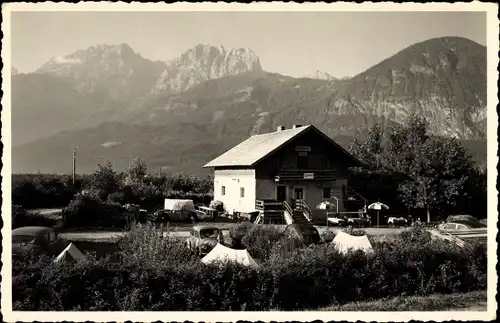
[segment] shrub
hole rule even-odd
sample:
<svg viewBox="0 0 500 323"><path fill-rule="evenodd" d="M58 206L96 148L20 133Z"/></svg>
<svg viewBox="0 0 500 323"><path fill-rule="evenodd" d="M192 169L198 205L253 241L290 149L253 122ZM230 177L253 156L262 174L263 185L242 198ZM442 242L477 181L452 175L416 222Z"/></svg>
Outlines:
<svg viewBox="0 0 500 323"><path fill-rule="evenodd" d="M108 201L111 203L125 204L127 202L125 197L125 193L121 191L119 192L115 192L108 195Z"/></svg>
<svg viewBox="0 0 500 323"><path fill-rule="evenodd" d="M334 240L335 237L337 232L334 230L330 228L329 228L323 232L322 235L322 240L326 242L330 242Z"/></svg>
<svg viewBox="0 0 500 323"><path fill-rule="evenodd" d="M357 228L349 227L347 228L342 229L342 231L350 235L355 236L365 236L366 234L366 230Z"/></svg>
<svg viewBox="0 0 500 323"><path fill-rule="evenodd" d="M271 253L271 251L274 245L282 236L281 231L277 229L273 226L259 225L254 225L249 231L242 239L242 243L251 255L255 258L263 261L268 259Z"/></svg>
<svg viewBox="0 0 500 323"><path fill-rule="evenodd" d="M305 247L306 246L302 240L296 237L289 237L281 236L279 240L275 243L271 250L269 255L269 259L281 259L289 257L289 255L293 253L297 250Z"/></svg>
<svg viewBox="0 0 500 323"><path fill-rule="evenodd" d="M105 203L93 195L80 194L71 202L67 207L63 209L63 219L65 227L85 227L89 226L93 227L97 226L126 228L134 219L134 215L126 211L118 204Z"/></svg>
<svg viewBox="0 0 500 323"><path fill-rule="evenodd" d="M157 266L163 262L167 262L173 265L195 259L181 240L175 240L164 232L163 228L156 228L153 224L150 223L146 224L133 224L130 230L124 238L120 241L119 245L123 258L127 265L131 264L139 266L152 267Z"/></svg>
<svg viewBox="0 0 500 323"><path fill-rule="evenodd" d="M18 205L13 205L12 208L12 227L15 228L19 227L24 226L25 219L27 214L25 209L22 206Z"/></svg>
<svg viewBox="0 0 500 323"><path fill-rule="evenodd" d="M468 244L464 248L442 241L430 241L418 240L411 244L402 237L396 237L395 241L374 246L374 253L366 254L361 251L342 254L327 244L290 249L286 256L274 254L256 270L231 263L220 266L203 264L182 246L182 242L164 236L162 230L150 225L136 225L120 243L122 258L116 261L90 259L76 264L54 264L51 259L38 259L34 262L13 262L12 298L15 310L161 310L165 311L198 310L293 310L312 309L327 305L397 296L407 296L419 294L462 292L485 288L487 279L486 245ZM258 225L253 227L243 239L245 244L258 250L259 246L269 249L265 242L280 236L275 228Z"/></svg>
<svg viewBox="0 0 500 323"><path fill-rule="evenodd" d="M403 243L412 245L419 244L428 243L431 239L430 233L428 231L425 227L421 226L415 226L409 228L402 231L397 238L401 239Z"/></svg>
<svg viewBox="0 0 500 323"><path fill-rule="evenodd" d="M243 249L245 248L242 243L242 239L247 235L252 228L253 224L249 222L242 222L242 223L230 225L229 232L231 239L231 247L237 249Z"/></svg>
<svg viewBox="0 0 500 323"><path fill-rule="evenodd" d="M13 204L20 205L28 209L35 208L55 208L67 205L67 204L73 197L74 193L74 189L69 176L63 175L34 175L27 174L23 175L12 175L12 200Z"/></svg>

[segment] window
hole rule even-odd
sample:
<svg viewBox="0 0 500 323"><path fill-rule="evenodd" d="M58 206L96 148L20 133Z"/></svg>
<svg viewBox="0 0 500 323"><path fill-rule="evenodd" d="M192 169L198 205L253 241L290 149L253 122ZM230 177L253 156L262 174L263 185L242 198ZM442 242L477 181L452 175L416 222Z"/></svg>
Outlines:
<svg viewBox="0 0 500 323"><path fill-rule="evenodd" d="M330 199L331 197L331 190L332 192L331 188L323 188L323 198L326 199Z"/></svg>
<svg viewBox="0 0 500 323"><path fill-rule="evenodd" d="M244 187L240 187L240 198L244 198L245 191Z"/></svg>
<svg viewBox="0 0 500 323"><path fill-rule="evenodd" d="M226 190L225 186L222 186L221 188L221 192L222 196L225 196Z"/></svg>

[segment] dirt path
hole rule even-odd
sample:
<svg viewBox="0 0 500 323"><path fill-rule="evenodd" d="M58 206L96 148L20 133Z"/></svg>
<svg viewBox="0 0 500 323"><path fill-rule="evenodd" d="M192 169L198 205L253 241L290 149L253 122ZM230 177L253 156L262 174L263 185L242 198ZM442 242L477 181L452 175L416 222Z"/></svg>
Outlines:
<svg viewBox="0 0 500 323"><path fill-rule="evenodd" d="M82 241L84 240L97 241L116 240L124 236L127 232L119 231L70 231L64 232L64 231L59 234L63 239L74 241ZM173 226L169 227L169 234L173 237L184 238L189 236L189 231L192 227L192 225L184 225L179 227ZM396 234L402 231L401 229L383 228L366 228L365 231L370 235L383 235ZM214 226L222 229L225 236L229 234L228 230L229 226L227 223L213 223ZM316 226L317 229L320 234L324 233L327 229L326 227ZM337 228L331 228L331 230L336 231L341 230ZM283 231L286 226L282 225L280 227Z"/></svg>

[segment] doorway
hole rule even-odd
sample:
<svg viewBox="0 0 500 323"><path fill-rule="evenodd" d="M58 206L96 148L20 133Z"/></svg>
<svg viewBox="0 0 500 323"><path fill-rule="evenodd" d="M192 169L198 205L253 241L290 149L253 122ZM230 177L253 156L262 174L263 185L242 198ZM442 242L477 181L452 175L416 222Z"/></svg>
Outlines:
<svg viewBox="0 0 500 323"><path fill-rule="evenodd" d="M276 200L280 202L286 201L287 197L286 195L287 187L282 185L278 185L276 191Z"/></svg>
<svg viewBox="0 0 500 323"><path fill-rule="evenodd" d="M294 190L294 199L297 200L304 200L305 198L305 192L303 187L295 187Z"/></svg>
<svg viewBox="0 0 500 323"><path fill-rule="evenodd" d="M286 186L282 185L278 185L277 187L276 185L276 201L281 202L286 201Z"/></svg>

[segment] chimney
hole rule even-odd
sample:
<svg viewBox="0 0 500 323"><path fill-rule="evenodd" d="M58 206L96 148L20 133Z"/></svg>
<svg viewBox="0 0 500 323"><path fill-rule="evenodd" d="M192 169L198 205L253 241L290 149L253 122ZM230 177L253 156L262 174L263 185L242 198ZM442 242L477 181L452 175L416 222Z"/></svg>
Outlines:
<svg viewBox="0 0 500 323"><path fill-rule="evenodd" d="M278 126L277 129L278 132L281 131L285 130L285 127L283 126Z"/></svg>
<svg viewBox="0 0 500 323"><path fill-rule="evenodd" d="M293 124L293 129L296 129L301 127L303 126L299 124L295 124L294 126Z"/></svg>

